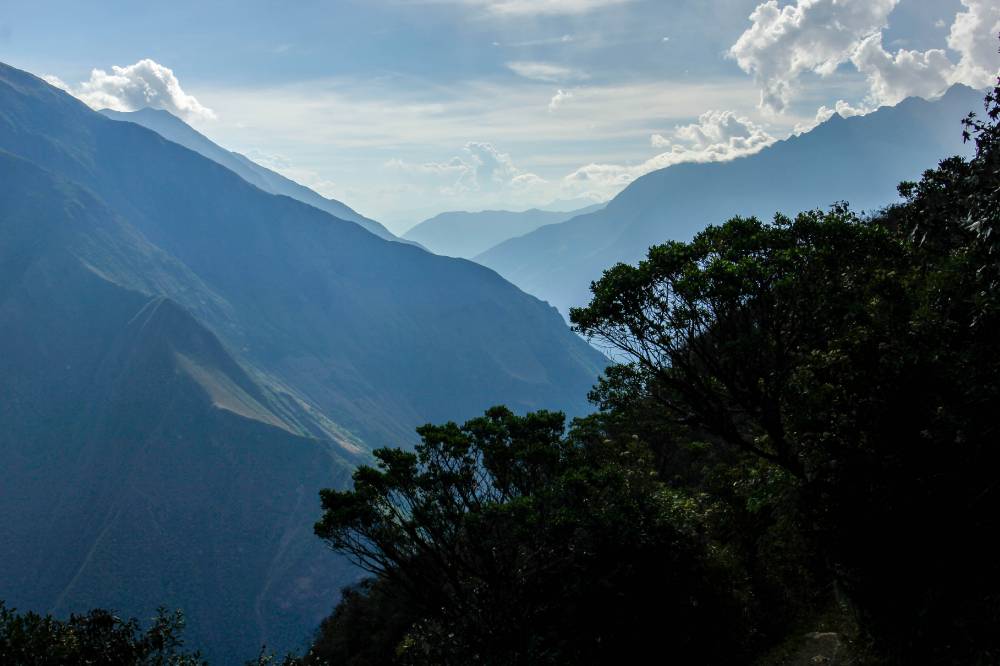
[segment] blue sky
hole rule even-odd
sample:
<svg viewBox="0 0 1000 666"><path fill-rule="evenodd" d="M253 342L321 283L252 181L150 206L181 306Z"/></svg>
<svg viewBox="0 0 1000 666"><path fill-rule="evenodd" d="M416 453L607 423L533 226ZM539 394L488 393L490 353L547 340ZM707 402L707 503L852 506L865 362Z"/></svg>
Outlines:
<svg viewBox="0 0 1000 666"><path fill-rule="evenodd" d="M834 108L847 115L894 103L907 94L935 95L955 81L984 86L997 69L995 33L1000 32L1000 0L412 0L244 1L156 3L0 0L0 60L58 82L92 105L128 109L146 103L170 109L222 145L243 153L400 230L443 209L526 208L559 199L608 198L644 171L686 160L729 159L816 124Z"/></svg>

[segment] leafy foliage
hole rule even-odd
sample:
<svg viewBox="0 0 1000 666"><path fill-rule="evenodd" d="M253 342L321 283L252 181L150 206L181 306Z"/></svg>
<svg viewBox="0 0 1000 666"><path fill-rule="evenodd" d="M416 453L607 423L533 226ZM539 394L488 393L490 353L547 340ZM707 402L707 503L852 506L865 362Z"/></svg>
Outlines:
<svg viewBox="0 0 1000 666"><path fill-rule="evenodd" d="M592 285L591 304L571 312L577 330L611 348L621 363L609 368L589 396L601 410L564 431L561 415L542 412L519 417L500 407L465 425L424 426L417 452L378 451L379 467L358 470L353 491L323 493L324 517L315 529L333 548L350 554L375 576L347 594L316 640L315 655L335 663L626 663L649 651L687 663L784 663L816 626L830 626L851 641L858 663L986 664L1000 659L1000 568L988 545L1000 525L996 412L1000 409L1000 301L997 240L1000 88L986 97L986 122L971 114L964 123L976 155L946 160L916 183L901 184L902 202L866 218L843 204L768 221L741 217L705 229L690 242L656 245L637 266L618 264Z"/></svg>
<svg viewBox="0 0 1000 666"><path fill-rule="evenodd" d="M135 618L124 620L108 611L97 609L82 615L72 615L64 621L30 612L21 614L0 602L0 663L46 666L106 665L112 666L199 666L205 663L197 652L184 652L182 636L184 618L180 612L169 613L161 608L149 627L144 632Z"/></svg>
<svg viewBox="0 0 1000 666"><path fill-rule="evenodd" d="M364 467L355 472L353 490L323 492L324 516L315 529L334 548L347 553L378 578L351 595L326 630L344 635L338 628L371 611L382 612L387 594L395 596L388 617L410 622L393 658L405 663L571 663L640 655L665 640L673 654L696 655L705 663L720 663L740 652L739 623L723 583L709 584L719 574L699 538L690 528L685 503L658 482L642 445L618 446L587 427L565 434L562 414L542 412L518 416L499 406L461 426L453 423L419 428L422 440L415 453L384 449L377 452L378 468ZM387 663L383 652L362 663Z"/></svg>
<svg viewBox="0 0 1000 666"><path fill-rule="evenodd" d="M628 363L604 377L594 394L607 412L645 413L645 424L660 422L654 448L673 459L692 437L711 445L718 460L732 459L734 450L759 461L757 466L729 467L744 485L762 476L778 480L764 503L797 520L801 551L797 560L816 582L829 578L851 604L877 655L898 662L976 663L996 659L999 648L995 628L1000 620L1000 569L989 555L985 536L997 529L998 492L989 472L997 465L995 413L1000 406L1000 304L997 291L996 216L1000 208L997 91L987 97L989 123L966 119L978 147L974 159L952 158L899 190L906 200L869 219L858 218L845 205L766 223L741 217L703 231L691 242L655 246L638 266L617 265L594 284L592 304L571 313L578 330L613 347ZM821 567L809 542L818 544Z"/></svg>

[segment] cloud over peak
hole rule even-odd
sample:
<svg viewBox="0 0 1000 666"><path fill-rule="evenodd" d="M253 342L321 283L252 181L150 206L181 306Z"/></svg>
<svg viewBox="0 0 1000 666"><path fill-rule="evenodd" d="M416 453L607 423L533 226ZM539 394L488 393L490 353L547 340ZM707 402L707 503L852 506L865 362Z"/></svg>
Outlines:
<svg viewBox="0 0 1000 666"><path fill-rule="evenodd" d="M668 134L653 134L650 139L652 147L665 151L641 163L634 165L590 164L575 171L564 179L563 184L567 194L596 196L609 199L638 177L659 169L686 162L705 162L726 161L755 153L775 142L775 138L755 122L732 111L711 110L702 114L695 123L675 126Z"/></svg>
<svg viewBox="0 0 1000 666"><path fill-rule="evenodd" d="M69 86L54 77L44 77L48 82L69 92L94 109L106 108L118 111L132 111L147 107L163 109L185 119L215 119L215 113L203 105L193 96L184 91L172 70L150 59L144 59L127 66L112 66L111 74L101 69L93 69L88 80L75 87Z"/></svg>
<svg viewBox="0 0 1000 666"><path fill-rule="evenodd" d="M954 66L943 49L933 49L921 52L912 50L900 49L894 54L888 52L882 47L882 34L873 34L861 42L851 57L851 61L859 71L866 76L870 89L869 98L875 107L883 105L895 105L910 95L932 98L947 90L951 82Z"/></svg>
<svg viewBox="0 0 1000 666"><path fill-rule="evenodd" d="M900 48L892 53L883 46L883 31L899 0L797 0L780 8L777 0L767 0L757 6L750 16L751 25L730 49L729 54L745 72L752 74L760 93L760 107L771 112L783 113L799 91L801 76L811 73L822 77L832 75L842 64L849 63L866 79L868 91L863 101L855 107L840 100L836 109L841 115L865 113L884 105L893 105L910 96L933 98L943 94L951 84L961 83L975 87L985 87L995 82L1000 63L996 47L996 36L1000 31L1000 3L995 0L960 0L962 9L956 13L947 38L947 46L958 55L958 61L945 48L934 48L922 51ZM815 122L822 122L835 112L824 106L818 111Z"/></svg>
<svg viewBox="0 0 1000 666"><path fill-rule="evenodd" d="M768 0L756 7L749 17L752 24L729 50L729 54L744 71L753 75L760 89L762 107L775 112L782 112L791 100L798 86L798 79L807 72L828 76L846 61L864 39L882 30L899 0L800 0L780 8L777 0Z"/></svg>

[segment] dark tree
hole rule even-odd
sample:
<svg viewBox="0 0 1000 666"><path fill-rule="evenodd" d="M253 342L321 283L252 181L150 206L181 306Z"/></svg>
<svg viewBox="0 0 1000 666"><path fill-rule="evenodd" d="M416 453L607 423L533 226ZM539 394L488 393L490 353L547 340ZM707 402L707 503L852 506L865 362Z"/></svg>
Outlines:
<svg viewBox="0 0 1000 666"><path fill-rule="evenodd" d="M688 521L685 503L655 479L644 447L615 445L587 429L565 436L562 414L540 412L520 417L501 407L461 426L452 423L418 429L423 441L415 453L384 449L376 452L379 468L359 468L353 491L323 491L324 516L315 529L333 548L348 554L377 578L333 616L327 629L332 632L379 606L390 608L389 625L400 618L415 618L392 654L401 663L606 663L634 659L652 649L705 663L724 663L740 653L739 631L730 592ZM384 654L368 663L386 663Z"/></svg>
<svg viewBox="0 0 1000 666"><path fill-rule="evenodd" d="M43 616L32 612L19 613L0 602L0 663L13 665L62 666L76 666L82 664L109 666L201 666L205 663L197 652L192 653L183 651L182 632L185 624L180 611L170 614L161 609L148 628L143 632L137 619L124 620L110 612L99 609L80 615L72 614L68 620L58 620L49 615Z"/></svg>
<svg viewBox="0 0 1000 666"><path fill-rule="evenodd" d="M1000 205L996 91L987 98L987 122L966 119L977 149L974 159L952 158L900 190L906 201L866 220L842 206L767 223L741 217L702 232L691 242L655 246L638 266L616 265L594 284L592 304L571 313L578 330L614 348L627 364L608 373L595 393L612 419L616 410L640 411L652 444L667 471L690 436L711 446L720 460L739 452L760 462L740 473L781 470L785 491L770 495L781 503L794 502L803 519L800 534L819 543L827 574L850 601L880 657L902 663L987 663L999 655L1000 568L989 554L988 537L997 530L1000 498L993 473L998 461L996 414L1000 408L1000 311L997 286L996 221Z"/></svg>

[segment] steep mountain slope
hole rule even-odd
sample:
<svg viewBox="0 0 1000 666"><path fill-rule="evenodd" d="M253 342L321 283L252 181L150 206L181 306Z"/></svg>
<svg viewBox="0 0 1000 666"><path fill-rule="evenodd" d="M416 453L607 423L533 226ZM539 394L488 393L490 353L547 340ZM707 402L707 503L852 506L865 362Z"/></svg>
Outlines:
<svg viewBox="0 0 1000 666"><path fill-rule="evenodd" d="M188 611L193 642L210 648L214 663L241 663L265 641L276 650L294 646L335 603L338 588L358 574L322 549L311 533L319 487L346 484L350 470L372 447L413 443L418 423L470 417L495 402L524 410L547 406L578 414L586 411L585 394L605 360L570 332L554 310L474 263L435 256L408 244L385 241L351 223L289 198L265 193L229 170L136 124L111 121L29 74L0 65L0 314L0 516L0 598L24 609L71 611L101 604L145 617L159 602Z"/></svg>
<svg viewBox="0 0 1000 666"><path fill-rule="evenodd" d="M477 212L445 212L422 222L403 234L403 238L414 241L439 255L467 258L471 258L508 239L523 235L545 225L561 223L577 216L599 210L604 205L595 204L570 212L558 212L535 209L519 212L493 210Z"/></svg>
<svg viewBox="0 0 1000 666"><path fill-rule="evenodd" d="M0 239L0 440L0 516L0 596L10 604L64 614L99 605L148 617L159 604L184 608L192 620L189 635L222 663L252 656L258 644L294 645L307 627L328 612L331 592L357 575L347 564L332 557L309 534L318 489L344 483L360 455L331 441L297 436L271 395L228 354L217 338L174 302L123 288L115 279L136 269L149 275L151 282L183 279L183 271L133 233L92 195L5 153L0 153Z"/></svg>
<svg viewBox="0 0 1000 666"><path fill-rule="evenodd" d="M376 235L387 240L396 240L395 236L379 223L361 215L341 202L324 197L312 190L254 162L243 155L222 148L167 111L148 108L144 108L133 112L122 112L106 109L99 112L114 120L133 122L156 132L168 140L194 151L220 164L266 192L288 196L323 210L340 219L355 222Z"/></svg>
<svg viewBox="0 0 1000 666"><path fill-rule="evenodd" d="M728 162L679 164L642 176L612 200L604 209L506 241L474 258L524 289L556 306L566 316L570 307L587 303L589 284L616 262L634 262L644 256L648 246L671 239L685 240L708 224L722 222L735 214L770 217L777 211L793 214L801 210L827 206L844 199L856 209L875 209L895 200L895 187L901 180L912 179L944 157L963 152L960 121L969 111L981 108L982 94L958 85L934 103L916 98L862 117L842 118L837 115L808 133L778 143L757 154Z"/></svg>

